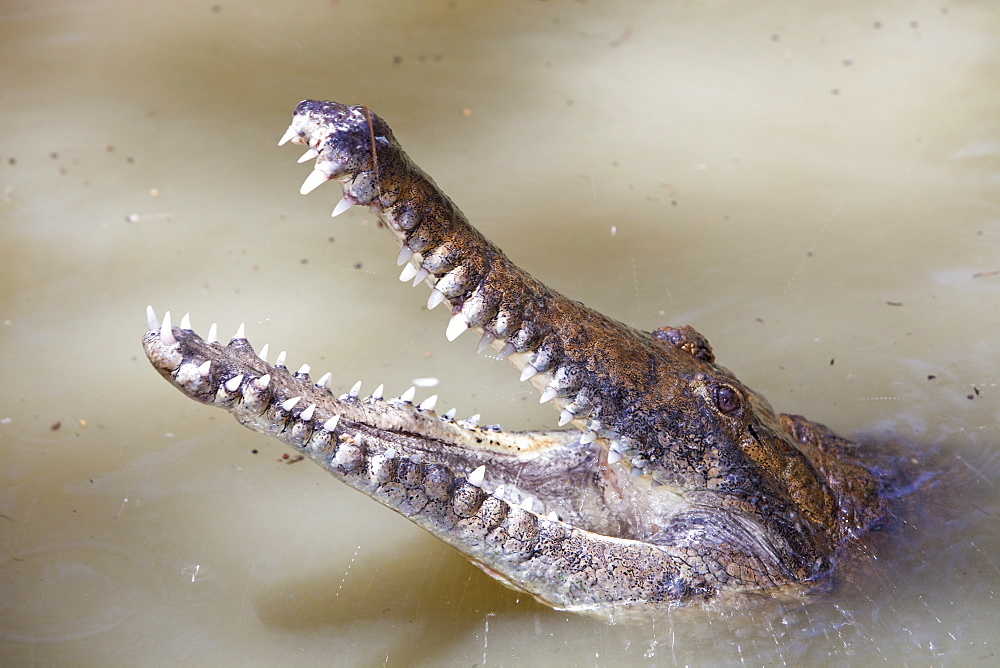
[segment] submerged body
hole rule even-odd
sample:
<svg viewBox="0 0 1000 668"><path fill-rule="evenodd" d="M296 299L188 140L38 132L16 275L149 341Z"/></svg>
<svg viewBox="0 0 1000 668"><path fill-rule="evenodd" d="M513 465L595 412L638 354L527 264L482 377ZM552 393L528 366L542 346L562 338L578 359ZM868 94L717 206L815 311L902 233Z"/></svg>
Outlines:
<svg viewBox="0 0 1000 668"><path fill-rule="evenodd" d="M356 389L336 399L327 388L328 376L313 384L305 367L292 375L279 359L273 367L253 351L240 331L228 345L200 339L184 320L179 328L152 316L143 343L152 364L188 397L228 409L247 427L276 437L302 451L340 479L404 515L459 550L493 576L557 608L596 612L655 608L749 592L805 591L829 579L842 554L886 518L886 485L861 449L819 425L797 416L775 414L768 402L718 365L706 340L691 327L665 327L650 333L636 330L554 292L520 269L467 222L461 212L405 154L385 123L364 107L306 100L298 106L285 140L310 146L302 160L316 159L316 168L302 185L303 194L332 179L344 187L334 215L354 205L368 205L401 244L402 279L431 285L430 308L446 303L452 312L446 335L452 340L469 328L481 332L480 351L490 347L512 362L559 412L559 431L506 432L435 413L432 399L414 406L412 392L388 401L378 391L362 399Z"/></svg>

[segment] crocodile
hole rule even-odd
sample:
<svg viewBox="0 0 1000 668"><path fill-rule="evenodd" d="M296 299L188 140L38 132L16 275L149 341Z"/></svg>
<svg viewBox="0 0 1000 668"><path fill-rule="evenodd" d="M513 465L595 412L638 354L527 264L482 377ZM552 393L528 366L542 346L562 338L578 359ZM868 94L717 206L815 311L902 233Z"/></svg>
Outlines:
<svg viewBox="0 0 1000 668"><path fill-rule="evenodd" d="M510 432L435 410L436 395L417 403L413 388L394 398L383 397L383 386L363 397L359 383L338 398L331 391L331 373L313 382L308 364L291 373L281 352L272 365L248 343L243 324L227 344L219 341L214 323L204 340L193 331L187 314L176 327L167 311L161 320L150 306L143 348L155 369L190 399L227 409L243 426L277 438L351 486L392 509L456 549L490 575L556 609L595 614L648 613L694 602L713 604L762 594L799 596L829 587L842 561L887 522L891 482L867 449L802 416L776 413L766 399L718 364L708 340L687 324L642 332L557 293L518 267L479 231L403 150L385 121L364 106L306 99L298 105L279 146L290 142L308 147L299 162L316 161L300 190L304 195L331 180L343 187L334 217L355 206L368 206L400 245L401 281L430 286L429 310L446 303L450 314L445 336L452 341L469 329L480 334L479 348L509 361L558 413L558 429Z"/></svg>

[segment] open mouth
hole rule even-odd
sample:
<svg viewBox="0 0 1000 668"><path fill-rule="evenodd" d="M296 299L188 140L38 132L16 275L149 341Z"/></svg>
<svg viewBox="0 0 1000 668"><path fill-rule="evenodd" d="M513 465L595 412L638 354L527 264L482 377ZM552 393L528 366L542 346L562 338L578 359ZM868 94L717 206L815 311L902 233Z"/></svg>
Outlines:
<svg viewBox="0 0 1000 668"><path fill-rule="evenodd" d="M406 155L383 120L364 107L304 100L281 140L308 146L300 162L316 160L300 191L305 194L332 180L343 188L333 216L361 204L377 215L400 245L401 281L430 286L427 308L450 307L446 336L451 341L471 329L480 333L479 352L491 348L558 410L558 430L512 432L436 410L436 396L416 400L414 388L395 398L384 398L382 386L362 397L359 383L338 398L330 392L330 373L313 382L308 365L290 373L281 352L270 365L266 350L254 353L241 327L227 345L218 342L214 324L205 340L193 332L187 315L174 327L167 312L161 322L150 307L143 345L153 366L187 397L229 410L243 425L288 443L343 481L407 517L462 552L492 576L555 607L583 611L669 606L738 592L806 589L829 574L841 544L864 533L883 513L878 480L854 460L855 446L801 417L775 414L768 403L716 362L707 340L687 325L642 332L603 315L548 288L515 265L467 221L461 212Z"/></svg>

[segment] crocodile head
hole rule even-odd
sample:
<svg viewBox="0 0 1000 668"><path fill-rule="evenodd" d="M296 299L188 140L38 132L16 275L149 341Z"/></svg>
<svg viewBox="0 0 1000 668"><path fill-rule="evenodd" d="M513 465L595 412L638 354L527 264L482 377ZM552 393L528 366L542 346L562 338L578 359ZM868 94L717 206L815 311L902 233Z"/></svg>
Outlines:
<svg viewBox="0 0 1000 668"><path fill-rule="evenodd" d="M329 373L314 383L306 366L290 374L281 354L273 365L250 347L241 328L227 345L195 335L186 316L178 328L151 312L142 344L159 373L191 398L228 409L246 426L278 438L302 451L340 479L401 513L460 551L490 574L554 607L581 611L644 610L749 592L805 591L828 579L843 551L880 522L885 514L883 483L854 444L801 417L776 414L766 400L717 363L707 340L687 325L641 332L554 292L519 268L478 231L403 151L385 122L365 107L304 100L281 141L309 146L300 162L316 160L300 191L304 194L331 180L344 191L333 215L362 204L379 217L400 245L401 280L430 286L429 309L446 303L451 315L445 333L451 341L470 329L481 333L479 348L511 362L557 411L559 430L514 433L434 412L434 397L415 405L412 390L395 399L384 399L381 388L362 398L358 385L337 399L328 391Z"/></svg>

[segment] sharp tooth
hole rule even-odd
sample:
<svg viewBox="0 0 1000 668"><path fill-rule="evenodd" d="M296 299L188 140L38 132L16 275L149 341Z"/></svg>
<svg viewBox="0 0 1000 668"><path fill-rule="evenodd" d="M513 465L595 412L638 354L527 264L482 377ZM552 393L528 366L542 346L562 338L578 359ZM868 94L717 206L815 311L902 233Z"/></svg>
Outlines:
<svg viewBox="0 0 1000 668"><path fill-rule="evenodd" d="M331 432L335 431L340 419L340 415L334 415L323 424L323 428L327 431Z"/></svg>
<svg viewBox="0 0 1000 668"><path fill-rule="evenodd" d="M481 414L475 414L467 418L465 421L470 428L474 428L478 426L481 418Z"/></svg>
<svg viewBox="0 0 1000 668"><path fill-rule="evenodd" d="M170 312L166 310L160 331L160 338L163 343L167 345L172 345L177 342L172 333L170 317Z"/></svg>
<svg viewBox="0 0 1000 668"><path fill-rule="evenodd" d="M477 487L481 487L484 481L486 469L485 465L481 465L468 474L467 481L471 484Z"/></svg>
<svg viewBox="0 0 1000 668"><path fill-rule="evenodd" d="M630 471L630 478L633 479L637 478L643 475L643 470L638 467L633 467Z"/></svg>
<svg viewBox="0 0 1000 668"><path fill-rule="evenodd" d="M441 420L446 421L453 421L457 413L457 408L451 408L440 416Z"/></svg>
<svg viewBox="0 0 1000 668"><path fill-rule="evenodd" d="M505 486L502 484L495 488L492 495L498 499L502 499L505 491Z"/></svg>
<svg viewBox="0 0 1000 668"><path fill-rule="evenodd" d="M216 323L212 323L209 328L208 334L205 340L207 344L208 343L216 343L218 340L217 325Z"/></svg>
<svg viewBox="0 0 1000 668"><path fill-rule="evenodd" d="M270 382L271 378L270 374L265 374L256 380L255 383L260 390L263 390L267 388Z"/></svg>
<svg viewBox="0 0 1000 668"><path fill-rule="evenodd" d="M539 403L542 404L546 403L557 397L559 393L555 389L551 387L547 387L543 392L539 399Z"/></svg>
<svg viewBox="0 0 1000 668"><path fill-rule="evenodd" d="M582 435L580 439L580 444L588 444L594 442L597 438L598 435L595 431L589 430Z"/></svg>
<svg viewBox="0 0 1000 668"><path fill-rule="evenodd" d="M314 148L310 148L296 161L299 163L303 163L308 161L318 156L320 154Z"/></svg>
<svg viewBox="0 0 1000 668"><path fill-rule="evenodd" d="M422 267L420 267L415 275L411 284L415 287L427 278L430 274L430 272Z"/></svg>
<svg viewBox="0 0 1000 668"><path fill-rule="evenodd" d="M180 328L186 330L192 330L189 313L186 313L182 318L180 322Z"/></svg>
<svg viewBox="0 0 1000 668"><path fill-rule="evenodd" d="M374 400L381 400L383 397L384 387L383 383L377 386L377 387L370 397Z"/></svg>
<svg viewBox="0 0 1000 668"><path fill-rule="evenodd" d="M497 359L502 360L507 358L512 354L516 352L516 347L512 343L508 342L500 349L497 355Z"/></svg>
<svg viewBox="0 0 1000 668"><path fill-rule="evenodd" d="M206 378L209 376L211 367L211 361L206 361L198 367L198 371L202 378Z"/></svg>
<svg viewBox="0 0 1000 668"><path fill-rule="evenodd" d="M651 478L651 487L654 488L659 487L664 485L664 483L653 478Z"/></svg>
<svg viewBox="0 0 1000 668"><path fill-rule="evenodd" d="M446 296L440 291L433 287L428 298L427 305L428 310L432 310L446 299Z"/></svg>
<svg viewBox="0 0 1000 668"><path fill-rule="evenodd" d="M623 455L616 451L612 450L607 453L607 459L610 464L614 464L623 459Z"/></svg>
<svg viewBox="0 0 1000 668"><path fill-rule="evenodd" d="M265 362L267 361L267 357L269 350L269 344L264 344L260 350L258 356L261 360Z"/></svg>
<svg viewBox="0 0 1000 668"><path fill-rule="evenodd" d="M294 406L301 400L301 396L291 398L285 401L280 404L282 409L286 411L291 411Z"/></svg>
<svg viewBox="0 0 1000 668"><path fill-rule="evenodd" d="M537 369L531 364L526 364L525 368L523 369L520 377L520 381L523 382L533 377L539 373Z"/></svg>
<svg viewBox="0 0 1000 668"><path fill-rule="evenodd" d="M311 421L316 408L316 404L311 404L301 412L299 418L303 421Z"/></svg>
<svg viewBox="0 0 1000 668"><path fill-rule="evenodd" d="M574 415L568 409L562 409L558 423L559 427L566 425L574 419Z"/></svg>
<svg viewBox="0 0 1000 668"><path fill-rule="evenodd" d="M555 511L550 511L552 512L549 512L546 518L550 521L560 521L558 516Z"/></svg>
<svg viewBox="0 0 1000 668"><path fill-rule="evenodd" d="M284 367L286 362L286 351L281 351L278 355L275 362L275 367Z"/></svg>
<svg viewBox="0 0 1000 668"><path fill-rule="evenodd" d="M400 401L408 403L412 403L415 396L415 387L411 386L408 390L403 393L399 396Z"/></svg>
<svg viewBox="0 0 1000 668"><path fill-rule="evenodd" d="M419 404L418 409L425 411L433 411L436 405L438 395L432 395Z"/></svg>
<svg viewBox="0 0 1000 668"><path fill-rule="evenodd" d="M446 337L449 341L453 341L465 331L467 330L469 326L463 313L458 311L450 320L446 330Z"/></svg>
<svg viewBox="0 0 1000 668"><path fill-rule="evenodd" d="M330 180L327 174L319 169L314 169L307 177L300 188L300 193L304 195L309 193L327 181Z"/></svg>
<svg viewBox="0 0 1000 668"><path fill-rule="evenodd" d="M304 374L308 374L310 370L310 366L308 364L304 364L296 371L296 375Z"/></svg>
<svg viewBox="0 0 1000 668"><path fill-rule="evenodd" d="M315 385L323 389L330 389L330 382L332 378L332 375L329 371L322 376L317 381Z"/></svg>
<svg viewBox="0 0 1000 668"><path fill-rule="evenodd" d="M146 310L147 324L148 330L151 331L159 330L161 325L151 305L148 305Z"/></svg>
<svg viewBox="0 0 1000 668"><path fill-rule="evenodd" d="M520 506L522 509L530 512L533 511L533 503L531 497L525 497L521 503Z"/></svg>
<svg viewBox="0 0 1000 668"><path fill-rule="evenodd" d="M482 353L485 349L489 347L492 342L496 339L496 335L489 330L485 330L482 335L479 342L477 352Z"/></svg>
<svg viewBox="0 0 1000 668"><path fill-rule="evenodd" d="M245 333L245 323L241 323L232 339L233 340L244 339L246 338Z"/></svg>
<svg viewBox="0 0 1000 668"><path fill-rule="evenodd" d="M402 282L406 282L411 280L415 276L417 272L417 268L411 263L407 263L403 268L398 279Z"/></svg>
<svg viewBox="0 0 1000 668"><path fill-rule="evenodd" d="M240 374L228 380L224 383L224 387L228 392L233 393L239 389L244 377L244 374Z"/></svg>
<svg viewBox="0 0 1000 668"><path fill-rule="evenodd" d="M298 136L298 132L294 130L292 126L290 125L281 138L278 143L278 147L283 145L293 138Z"/></svg>
<svg viewBox="0 0 1000 668"><path fill-rule="evenodd" d="M408 245L403 245L400 250L399 254L397 258L397 266L401 266L407 262L414 255L414 251L407 246Z"/></svg>
<svg viewBox="0 0 1000 668"><path fill-rule="evenodd" d="M345 195L338 202L332 212L331 217L336 217L341 214L348 210L353 206L354 206L354 202L352 201Z"/></svg>
<svg viewBox="0 0 1000 668"><path fill-rule="evenodd" d="M357 381L348 392L348 396L351 398L356 398L359 396L362 384L361 381Z"/></svg>

